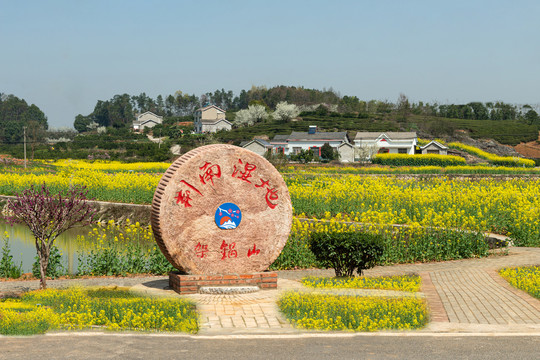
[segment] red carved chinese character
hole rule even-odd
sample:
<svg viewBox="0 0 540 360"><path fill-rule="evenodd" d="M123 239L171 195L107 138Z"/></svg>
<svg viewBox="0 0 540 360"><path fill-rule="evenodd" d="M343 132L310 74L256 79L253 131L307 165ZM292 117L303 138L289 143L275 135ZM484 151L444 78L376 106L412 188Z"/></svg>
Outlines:
<svg viewBox="0 0 540 360"><path fill-rule="evenodd" d="M223 260L228 257L228 258L232 258L232 257L236 258L237 256L237 252L238 251L234 250L235 246L235 243L228 244L223 240L222 244L220 248L221 252L222 252L222 256L221 260Z"/></svg>
<svg viewBox="0 0 540 360"><path fill-rule="evenodd" d="M208 252L208 245L201 245L200 241L195 247L196 256L202 258L203 258L206 256L206 252Z"/></svg>
<svg viewBox="0 0 540 360"><path fill-rule="evenodd" d="M253 255L258 255L260 253L260 249L256 249L256 245L254 243L253 249L248 249L248 251L247 256L250 257Z"/></svg>
<svg viewBox="0 0 540 360"><path fill-rule="evenodd" d="M261 179L261 184L259 185L255 185L255 187L259 187L270 186L269 184L269 180L266 181L261 178L260 181Z"/></svg>
<svg viewBox="0 0 540 360"><path fill-rule="evenodd" d="M233 170L232 177L236 177L247 182L251 183L252 182L247 179L252 176L251 173L252 172L257 168L256 165L248 163L243 164L242 160L240 158L238 163L244 165L244 171L240 171L240 167L239 169L235 164ZM239 172L240 174L241 175L237 176L236 176Z"/></svg>
<svg viewBox="0 0 540 360"><path fill-rule="evenodd" d="M181 203L185 207L191 207L190 201L193 200L190 196L191 193L190 190L184 190L186 191L179 190L176 195L176 202L177 204ZM181 179L180 183L182 183L189 187L191 189L198 193L199 195L203 196L201 192L197 189L185 181Z"/></svg>
<svg viewBox="0 0 540 360"><path fill-rule="evenodd" d="M205 163L200 169L205 171L203 175L199 175L200 181L204 184L209 181L214 185L213 181L213 177L220 178L221 176L221 170L219 165L215 164L213 165L209 162L204 161L206 162Z"/></svg>
<svg viewBox="0 0 540 360"><path fill-rule="evenodd" d="M179 204L179 203L183 204L186 208L193 206L188 202L192 200L190 197L190 191L188 190L186 190L184 194L181 189L177 194L176 199L176 203Z"/></svg>
<svg viewBox="0 0 540 360"><path fill-rule="evenodd" d="M182 183L186 185L196 192L200 195L203 196L201 192L193 186L188 183L184 180L181 180L180 183Z"/></svg>
<svg viewBox="0 0 540 360"><path fill-rule="evenodd" d="M278 200L277 189L275 188L269 189L271 188L267 187L267 193L265 197L267 204L271 209L273 209L278 205L271 202L272 201Z"/></svg>

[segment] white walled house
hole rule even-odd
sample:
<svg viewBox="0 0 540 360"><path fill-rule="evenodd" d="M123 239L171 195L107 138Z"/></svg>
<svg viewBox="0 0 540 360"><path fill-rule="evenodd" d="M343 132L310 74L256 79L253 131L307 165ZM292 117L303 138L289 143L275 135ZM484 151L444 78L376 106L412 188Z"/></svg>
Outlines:
<svg viewBox="0 0 540 360"><path fill-rule="evenodd" d="M270 142L273 147L273 151L277 153L282 153L287 156L299 154L303 150L312 150L316 156L320 156L322 146L327 143L337 152L339 152L339 148L343 143L348 143L347 132L318 132L316 126L310 126L308 132L293 132L289 135L276 135Z"/></svg>
<svg viewBox="0 0 540 360"><path fill-rule="evenodd" d="M272 145L274 153L280 153L284 154L286 153L286 149L288 145L287 138L288 140L289 135L275 135L273 139L268 142Z"/></svg>
<svg viewBox="0 0 540 360"><path fill-rule="evenodd" d="M344 143L343 143L338 147L339 161L342 162L354 162L355 160L355 147L351 144L348 142Z"/></svg>
<svg viewBox="0 0 540 360"><path fill-rule="evenodd" d="M155 126L155 125L162 124L163 120L163 117L155 114L149 111L146 112L138 115L136 119L133 123L133 130L138 131L143 131L145 127L151 128Z"/></svg>
<svg viewBox="0 0 540 360"><path fill-rule="evenodd" d="M270 143L264 140L260 139L256 139L249 141L245 141L240 144L240 146L256 153L259 155L263 156L265 155L267 151L271 151L273 147Z"/></svg>
<svg viewBox="0 0 540 360"><path fill-rule="evenodd" d="M440 142L434 141L432 141L427 144L423 146L420 147L421 153L422 154L432 154L447 155L448 151L448 147L439 143Z"/></svg>
<svg viewBox="0 0 540 360"><path fill-rule="evenodd" d="M307 132L292 132L287 139L287 147L284 155L294 155L299 153L303 150L311 149L316 156L321 156L320 152L323 145L327 142L336 152L341 144L348 142L347 136L347 132L318 132L315 126L310 126L310 130Z"/></svg>
<svg viewBox="0 0 540 360"><path fill-rule="evenodd" d="M366 149L366 153L396 153L414 155L415 153L415 148L417 144L417 136L416 132L358 132L355 137L353 145L361 150ZM371 148L373 151L369 151Z"/></svg>
<svg viewBox="0 0 540 360"><path fill-rule="evenodd" d="M226 119L224 110L214 105L210 105L196 110L194 114L194 129L195 133L212 133L221 130L232 130L232 124L228 121Z"/></svg>

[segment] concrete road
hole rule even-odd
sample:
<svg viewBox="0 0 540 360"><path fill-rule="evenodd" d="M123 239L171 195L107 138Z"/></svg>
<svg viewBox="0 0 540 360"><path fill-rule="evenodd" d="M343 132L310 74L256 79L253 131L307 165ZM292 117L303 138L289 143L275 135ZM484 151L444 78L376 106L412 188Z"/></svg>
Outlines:
<svg viewBox="0 0 540 360"><path fill-rule="evenodd" d="M92 334L88 335L67 334L12 338L0 337L0 359L180 359L288 359L421 359L493 359L540 359L540 335L508 335L500 334L467 336L448 334L429 334L408 336L400 334L382 334L333 336L329 334L321 336L281 336L261 337L251 336L230 338L222 337L159 336L124 334Z"/></svg>

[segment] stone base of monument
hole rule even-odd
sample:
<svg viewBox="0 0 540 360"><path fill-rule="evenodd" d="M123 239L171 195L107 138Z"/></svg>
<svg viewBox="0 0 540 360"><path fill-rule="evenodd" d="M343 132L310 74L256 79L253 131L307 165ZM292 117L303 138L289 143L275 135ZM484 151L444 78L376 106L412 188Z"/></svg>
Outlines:
<svg viewBox="0 0 540 360"><path fill-rule="evenodd" d="M212 275L184 275L177 272L171 272L169 275L169 286L175 291L180 294L209 293L219 294L246 293L256 291L255 287L262 290L277 288L277 272L260 272L248 274L234 274ZM208 290L210 288L213 290Z"/></svg>

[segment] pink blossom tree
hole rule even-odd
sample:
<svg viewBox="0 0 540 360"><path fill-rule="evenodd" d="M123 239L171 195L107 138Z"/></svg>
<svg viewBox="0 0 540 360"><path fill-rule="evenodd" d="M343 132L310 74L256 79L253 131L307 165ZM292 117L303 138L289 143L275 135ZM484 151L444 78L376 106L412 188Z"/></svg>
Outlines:
<svg viewBox="0 0 540 360"><path fill-rule="evenodd" d="M41 290L46 288L46 276L50 253L54 240L62 233L78 225L84 226L92 223L95 218L96 211L87 200L86 196L88 191L84 188L72 187L63 194L52 195L44 183L40 188L31 187L16 195L15 199L9 200L7 206L9 214L6 219L10 224L19 223L27 225L34 236L37 253L39 258L41 280L40 285Z"/></svg>

